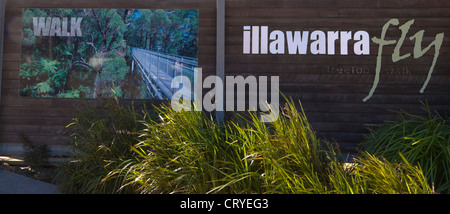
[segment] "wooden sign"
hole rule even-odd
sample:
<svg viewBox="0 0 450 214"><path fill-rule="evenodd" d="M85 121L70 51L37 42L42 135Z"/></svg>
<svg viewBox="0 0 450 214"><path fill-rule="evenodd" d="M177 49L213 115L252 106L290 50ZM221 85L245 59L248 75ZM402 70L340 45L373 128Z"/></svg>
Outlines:
<svg viewBox="0 0 450 214"><path fill-rule="evenodd" d="M215 74L226 84L226 77L248 79L278 79L280 93L301 101L306 115L318 135L340 145L343 151L354 152L368 132L366 124L379 124L389 120L397 120L397 115L391 110L403 110L416 114L425 114L422 102L427 102L430 108L444 115L450 111L450 1L431 0L223 0L223 10L217 10L216 1L206 0L167 0L89 1L16 0L7 2L6 7L0 117L0 153L21 153L21 133L31 138L33 142L49 144L55 154L64 153L64 142L69 139L63 132L79 99L62 99L66 97L94 98L111 93L111 88L120 87L125 101L144 97L136 95L138 90L125 90L126 77L105 75L110 78L119 78L118 84L113 85L104 81L96 87L97 75L107 74L109 62L98 59L94 53L111 54L118 64L118 56L124 55L127 75L136 75L146 68L140 58L151 58L148 52L164 49L160 44L149 50L149 35L145 41L129 36L131 32L141 33L140 28L122 33L123 28L117 25L106 33L111 35L103 42L101 30L90 32L96 25L96 19L92 11L103 12L119 11L117 18L123 20L124 8L145 10L184 11L198 11L198 34L196 55L176 54L190 57L171 64L172 68L197 67L202 69L202 81ZM50 73L54 66L57 71L67 69L68 76L73 82L55 81L57 76L33 75L36 69L30 69L28 74L23 63L42 62ZM164 99L176 93L167 87L168 80L161 77L155 89L151 86L140 89L153 92L145 98L153 100ZM27 44L35 44L40 40L51 49L35 48L22 48ZM66 8L89 8L84 16L67 14L78 10ZM43 10L47 14L28 16L29 8ZM107 51L109 45L125 40L129 45L115 49L115 44ZM245 101L250 101L248 84L244 87ZM82 40L78 47L78 51L74 51L77 40ZM50 11L62 11L57 15L49 15ZM237 87L223 93L236 93ZM121 32L112 43L114 32ZM59 64L51 64L57 58ZM43 62L39 56L46 56ZM52 84L44 85L52 79ZM186 47L178 50L191 50ZM147 76L151 81L151 72ZM244 109L250 106L247 102Z"/></svg>

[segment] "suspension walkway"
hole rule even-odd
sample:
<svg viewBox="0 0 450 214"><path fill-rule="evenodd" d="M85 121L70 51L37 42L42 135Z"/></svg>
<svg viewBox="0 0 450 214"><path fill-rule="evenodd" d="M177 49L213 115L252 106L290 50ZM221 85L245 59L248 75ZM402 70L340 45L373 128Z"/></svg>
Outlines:
<svg viewBox="0 0 450 214"><path fill-rule="evenodd" d="M193 85L194 74L194 70L198 65L197 59L193 58L174 55L161 53L138 48L132 48L131 52L133 57L132 66L132 71L138 69L143 78L149 93L155 99L171 99L174 93L179 89L170 87L174 77L179 76L187 76Z"/></svg>

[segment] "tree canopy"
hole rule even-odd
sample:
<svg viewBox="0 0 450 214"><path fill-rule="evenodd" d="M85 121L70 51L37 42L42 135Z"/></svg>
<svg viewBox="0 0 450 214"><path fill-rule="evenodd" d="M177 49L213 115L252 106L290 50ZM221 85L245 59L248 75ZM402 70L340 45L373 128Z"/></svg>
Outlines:
<svg viewBox="0 0 450 214"><path fill-rule="evenodd" d="M20 91L20 96L43 97L78 98L93 98L110 96L114 90L116 96L124 98L144 99L149 97L144 83L138 74L131 72L131 59L130 51L131 47L138 47L160 52L197 58L198 45L198 10L184 10L114 9L23 9L22 42L22 53ZM81 30L82 36L36 36L34 32L33 17L57 17L61 19L71 20L70 17L82 17ZM70 28L72 23L68 23L60 28Z"/></svg>

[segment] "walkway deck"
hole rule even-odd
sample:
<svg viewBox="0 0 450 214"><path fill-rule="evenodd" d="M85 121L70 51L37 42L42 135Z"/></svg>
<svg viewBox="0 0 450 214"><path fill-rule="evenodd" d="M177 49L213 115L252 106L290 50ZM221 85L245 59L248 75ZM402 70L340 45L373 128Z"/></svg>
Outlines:
<svg viewBox="0 0 450 214"><path fill-rule="evenodd" d="M142 75L148 90L152 97L160 99L166 98L171 99L174 93L178 89L170 87L174 77L179 76L187 76L193 84L194 70L198 65L197 59L193 58L161 53L138 48L132 48L133 64L132 69L133 71L136 67Z"/></svg>

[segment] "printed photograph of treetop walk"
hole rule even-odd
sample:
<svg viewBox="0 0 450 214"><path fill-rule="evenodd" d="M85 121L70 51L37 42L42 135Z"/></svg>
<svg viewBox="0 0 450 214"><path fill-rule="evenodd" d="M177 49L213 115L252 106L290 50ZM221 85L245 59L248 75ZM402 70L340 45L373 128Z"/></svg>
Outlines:
<svg viewBox="0 0 450 214"><path fill-rule="evenodd" d="M173 77L183 75L193 79L194 69L197 65L198 40L198 10L134 9L42 9L29 8L23 9L22 22L22 39L19 95L23 97L80 98L102 98L114 96L127 99L169 99L177 89L170 88Z"/></svg>

